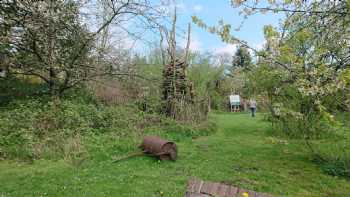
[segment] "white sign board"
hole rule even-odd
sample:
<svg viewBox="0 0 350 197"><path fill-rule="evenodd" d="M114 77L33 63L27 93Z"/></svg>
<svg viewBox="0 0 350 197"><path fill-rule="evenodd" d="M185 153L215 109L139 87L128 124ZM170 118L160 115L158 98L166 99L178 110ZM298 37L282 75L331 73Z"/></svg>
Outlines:
<svg viewBox="0 0 350 197"><path fill-rule="evenodd" d="M230 95L229 98L231 106L232 105L238 103L240 103L240 96L238 95Z"/></svg>
<svg viewBox="0 0 350 197"><path fill-rule="evenodd" d="M6 77L6 72L5 71L0 69L0 77Z"/></svg>

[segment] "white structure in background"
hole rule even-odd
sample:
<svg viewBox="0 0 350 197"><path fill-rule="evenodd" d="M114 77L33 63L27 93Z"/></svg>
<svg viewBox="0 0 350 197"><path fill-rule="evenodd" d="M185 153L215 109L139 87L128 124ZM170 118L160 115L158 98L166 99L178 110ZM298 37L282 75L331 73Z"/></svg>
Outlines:
<svg viewBox="0 0 350 197"><path fill-rule="evenodd" d="M238 95L231 95L229 96L230 106L231 113L232 111L235 112L239 112L240 110L241 103L240 98L240 96Z"/></svg>
<svg viewBox="0 0 350 197"><path fill-rule="evenodd" d="M0 70L0 77L3 77L1 78L6 77L6 73L5 70L1 69Z"/></svg>

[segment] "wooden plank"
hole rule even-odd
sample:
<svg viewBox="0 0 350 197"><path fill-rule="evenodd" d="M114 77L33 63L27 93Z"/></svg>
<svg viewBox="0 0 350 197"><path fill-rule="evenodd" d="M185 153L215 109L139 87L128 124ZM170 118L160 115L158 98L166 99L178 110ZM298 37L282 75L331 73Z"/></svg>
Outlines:
<svg viewBox="0 0 350 197"><path fill-rule="evenodd" d="M195 180L191 178L191 179L188 180L187 187L186 191L191 192L193 192L193 188L192 190L194 183L195 185Z"/></svg>
<svg viewBox="0 0 350 197"><path fill-rule="evenodd" d="M200 180L196 180L194 186L193 184L192 190L193 192L201 194L200 193L200 191L202 186L204 182Z"/></svg>
<svg viewBox="0 0 350 197"><path fill-rule="evenodd" d="M256 192L249 190L239 188L238 190L237 197L254 197L256 196ZM246 194L248 195L245 195Z"/></svg>
<svg viewBox="0 0 350 197"><path fill-rule="evenodd" d="M209 182L204 182L200 192L203 194L210 194L211 184L213 183Z"/></svg>
<svg viewBox="0 0 350 197"><path fill-rule="evenodd" d="M187 190L188 191L194 193L199 193L200 191L201 184L203 184L203 181L202 181L198 179L192 178L188 181Z"/></svg>
<svg viewBox="0 0 350 197"><path fill-rule="evenodd" d="M185 197L211 197L203 194L197 193L187 192Z"/></svg>
<svg viewBox="0 0 350 197"><path fill-rule="evenodd" d="M228 192L229 186L224 184L220 184L219 189L218 187L217 195L221 197L225 197L226 193Z"/></svg>
<svg viewBox="0 0 350 197"><path fill-rule="evenodd" d="M238 188L233 186L230 186L227 193L226 192L226 197L236 197L236 195L238 192Z"/></svg>
<svg viewBox="0 0 350 197"><path fill-rule="evenodd" d="M213 197L211 196L220 197L272 197L274 196L269 194L264 193L260 193L253 191L231 186L225 184L209 182L205 182L195 178L192 178L188 181L187 186L187 190L185 194L185 197Z"/></svg>
<svg viewBox="0 0 350 197"><path fill-rule="evenodd" d="M275 197L273 195L265 193L259 193L257 191L255 197Z"/></svg>
<svg viewBox="0 0 350 197"><path fill-rule="evenodd" d="M212 183L210 189L210 193L208 194L215 196L219 195L218 194L218 190L220 185L219 183Z"/></svg>

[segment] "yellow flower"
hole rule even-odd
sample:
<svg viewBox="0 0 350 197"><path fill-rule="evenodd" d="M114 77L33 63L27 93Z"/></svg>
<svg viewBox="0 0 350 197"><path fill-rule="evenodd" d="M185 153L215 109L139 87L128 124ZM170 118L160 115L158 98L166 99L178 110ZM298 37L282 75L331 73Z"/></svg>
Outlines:
<svg viewBox="0 0 350 197"><path fill-rule="evenodd" d="M246 192L244 192L243 195L243 197L249 197L249 194Z"/></svg>

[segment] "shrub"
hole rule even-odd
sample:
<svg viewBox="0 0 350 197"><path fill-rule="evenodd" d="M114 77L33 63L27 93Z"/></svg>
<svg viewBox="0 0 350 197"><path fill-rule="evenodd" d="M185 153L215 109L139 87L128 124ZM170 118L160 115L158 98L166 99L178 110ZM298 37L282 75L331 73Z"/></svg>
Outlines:
<svg viewBox="0 0 350 197"><path fill-rule="evenodd" d="M349 142L350 136L350 126L348 121L349 113L341 113L336 116L340 124L339 128L335 130L332 134L325 138L314 143L315 161L320 165L322 170L326 173L335 176L340 176L350 178L350 146Z"/></svg>
<svg viewBox="0 0 350 197"><path fill-rule="evenodd" d="M321 167L321 168L324 172L333 176L340 176L350 178L350 145L346 140L342 140L340 141L329 144L328 143L326 147L323 143L322 147L318 147L317 152L317 156L315 160Z"/></svg>
<svg viewBox="0 0 350 197"><path fill-rule="evenodd" d="M157 114L149 114L139 110L137 105L122 105L124 106L112 105L107 106L97 102L93 99L80 92L78 95L66 95L60 100L29 98L22 100L17 100L10 103L0 112L0 158L19 159L31 160L40 158L53 159L64 159L73 165L78 166L87 158L91 151L104 149L110 152L117 151L125 151L137 146L140 142L143 135L150 134L154 134L167 137L171 139L180 139L207 134L206 125L195 126L185 123L180 123L166 118ZM94 148L98 143L102 148Z"/></svg>

